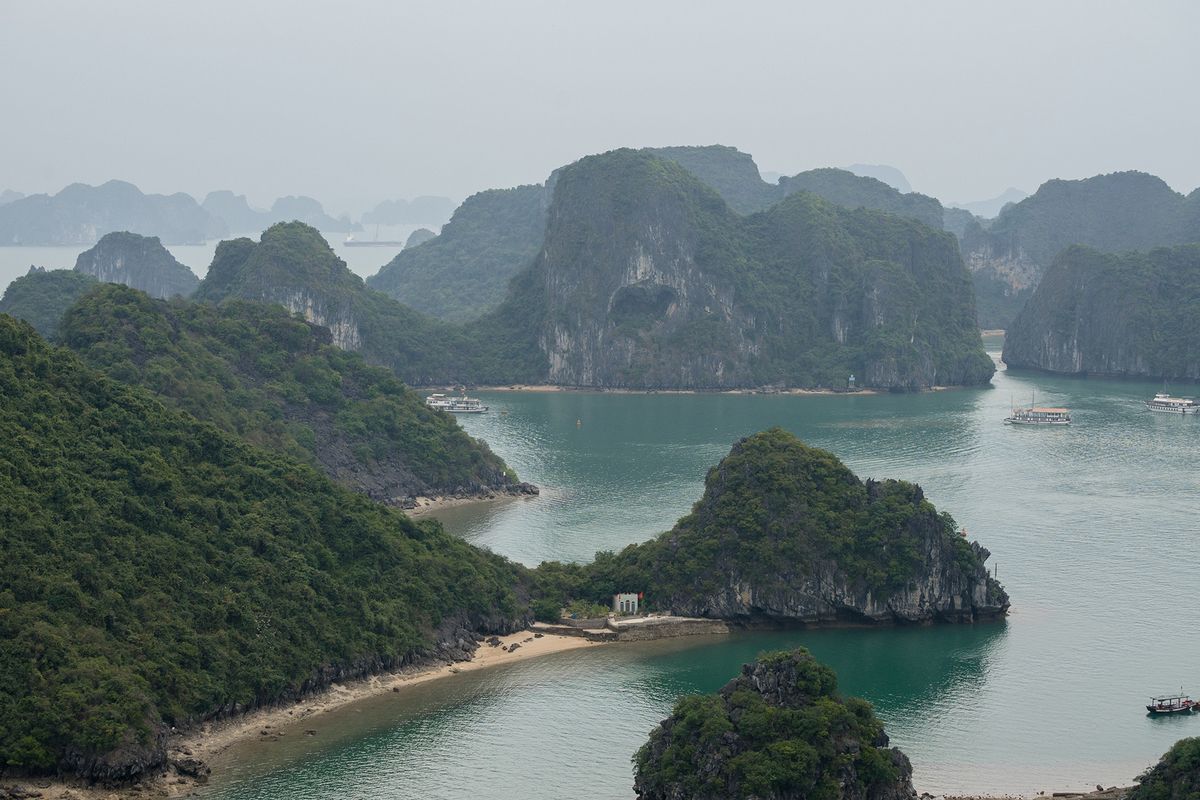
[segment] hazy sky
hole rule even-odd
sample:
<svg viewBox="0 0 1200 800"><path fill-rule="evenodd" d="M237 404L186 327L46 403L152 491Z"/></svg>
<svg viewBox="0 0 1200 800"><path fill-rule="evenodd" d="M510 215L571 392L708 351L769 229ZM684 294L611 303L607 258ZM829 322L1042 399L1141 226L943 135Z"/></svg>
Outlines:
<svg viewBox="0 0 1200 800"><path fill-rule="evenodd" d="M383 198L442 193L459 199L479 189L542 181L554 167L613 147L724 143L752 153L761 169L789 173L817 166L880 162L901 168L915 189L949 200L983 199L1014 185L1031 192L1042 180L1130 169L1151 171L1186 193L1200 184L1200 2L898 2L698 2L694 0L503 2L363 2L103 0L0 0L0 188L53 192L74 181L130 180L146 191L203 193L229 187L263 206L280 194L313 194L331 211L358 213Z"/></svg>

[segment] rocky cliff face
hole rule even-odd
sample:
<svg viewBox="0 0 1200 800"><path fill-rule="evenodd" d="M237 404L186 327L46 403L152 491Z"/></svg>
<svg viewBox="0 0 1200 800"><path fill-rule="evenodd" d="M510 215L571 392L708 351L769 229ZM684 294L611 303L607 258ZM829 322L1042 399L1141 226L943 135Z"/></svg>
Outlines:
<svg viewBox="0 0 1200 800"><path fill-rule="evenodd" d="M329 328L334 346L351 351L361 350L363 344L355 301L363 289L362 279L350 272L316 230L302 223L278 223L264 232L259 243L244 238L220 243L208 274L196 294L196 300L215 302L234 297L281 305L311 323Z"/></svg>
<svg viewBox="0 0 1200 800"><path fill-rule="evenodd" d="M859 384L891 389L917 389L939 384L985 383L993 372L978 340L970 283L952 238L911 221L864 210L850 212L800 193L760 214L739 218L715 193L681 167L647 153L618 151L583 160L559 173L542 252L534 269L544 289L547 305L540 342L550 364L549 378L552 383L587 386L712 389L776 384L843 387L852 372Z"/></svg>
<svg viewBox="0 0 1200 800"><path fill-rule="evenodd" d="M122 284L145 292L153 297L163 299L178 295L186 297L192 294L199 284L199 279L187 267L176 260L162 245L159 239L126 232L115 232L104 235L95 246L79 255L74 268L76 272L89 275L101 282Z"/></svg>
<svg viewBox="0 0 1200 800"><path fill-rule="evenodd" d="M1188 380L1200 378L1200 244L1158 249L1145 253L1106 254L1086 247L1070 247L1056 259L1007 334L1002 358L1011 367L1039 369L1057 373L1130 376Z"/></svg>
<svg viewBox="0 0 1200 800"><path fill-rule="evenodd" d="M907 757L898 749L888 747L889 739L867 703L855 698L843 699L836 693L837 677L802 648L789 653L766 654L748 665L715 695L686 697L677 704L672 715L658 726L635 757L635 791L642 800L803 800L818 797L834 800L914 800L917 796L911 781L912 767Z"/></svg>
<svg viewBox="0 0 1200 800"><path fill-rule="evenodd" d="M1072 244L1082 244L1108 253L1151 248L1200 240L1200 218L1190 219L1191 200L1177 193L1158 177L1139 172L1120 172L1079 180L1051 180L1041 186L1035 194L1005 207L987 227L969 225L960 237L964 260L973 273L994 286L989 291L996 295L996 287L1006 287L1013 302L999 304L990 325L1007 328L1054 258Z"/></svg>
<svg viewBox="0 0 1200 800"><path fill-rule="evenodd" d="M747 622L787 622L804 624L970 622L1004 616L1009 606L1008 596L983 565L990 552L960 536L951 517L937 512L918 486L900 481L862 482L830 453L807 447L785 431L775 429L741 440L707 478L703 498L669 533L618 554L620 563L642 582L650 605L682 615Z"/></svg>

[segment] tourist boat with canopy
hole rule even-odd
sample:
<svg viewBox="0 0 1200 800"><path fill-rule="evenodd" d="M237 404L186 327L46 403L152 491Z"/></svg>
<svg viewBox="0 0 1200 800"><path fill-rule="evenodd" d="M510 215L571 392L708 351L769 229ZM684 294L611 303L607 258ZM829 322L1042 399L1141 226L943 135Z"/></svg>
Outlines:
<svg viewBox="0 0 1200 800"><path fill-rule="evenodd" d="M1069 409L1058 407L1037 407L1031 394L1031 406L1024 408L1012 408L1010 416L1004 419L1005 424L1019 425L1068 426L1071 422L1071 415Z"/></svg>
<svg viewBox="0 0 1200 800"><path fill-rule="evenodd" d="M1197 709L1197 702L1181 692L1177 694L1155 696L1151 698L1151 703L1146 706L1147 712L1151 715L1164 715L1180 713L1189 713Z"/></svg>

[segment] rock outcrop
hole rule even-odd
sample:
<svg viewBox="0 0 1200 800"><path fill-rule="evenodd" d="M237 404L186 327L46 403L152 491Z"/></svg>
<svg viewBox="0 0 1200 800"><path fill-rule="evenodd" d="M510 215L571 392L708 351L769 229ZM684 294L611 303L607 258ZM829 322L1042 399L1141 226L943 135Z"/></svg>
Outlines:
<svg viewBox="0 0 1200 800"><path fill-rule="evenodd" d="M76 272L89 275L101 282L122 284L144 292L155 298L169 298L177 295L186 297L192 294L199 284L199 279L187 267L176 260L157 238L126 232L115 232L104 235L96 245L79 255L74 268Z"/></svg>
<svg viewBox="0 0 1200 800"><path fill-rule="evenodd" d="M860 385L896 390L986 383L994 370L979 341L970 282L952 236L900 217L864 210L848 211L805 193L796 194L761 213L744 218L734 213L713 190L675 163L644 152L618 151L584 159L558 173L543 248L532 271L546 300L539 342L549 361L550 383L602 387L715 389L770 385L843 387L852 373Z"/></svg>
<svg viewBox="0 0 1200 800"><path fill-rule="evenodd" d="M684 616L725 619L749 624L784 623L811 625L971 622L1002 617L1009 607L1008 595L983 565L990 552L960 535L952 518L938 513L917 485L899 481L861 481L832 454L806 446L785 430L773 429L739 441L706 478L704 497L672 530L647 543L630 546L616 556L616 571L627 585L636 580L648 606Z"/></svg>
<svg viewBox="0 0 1200 800"><path fill-rule="evenodd" d="M330 329L334 346L351 351L361 350L362 345L355 299L362 289L362 280L348 269L314 228L299 222L275 224L265 231L258 243L246 238L220 242L206 276L195 296L198 301L216 302L233 297L281 305L312 323Z"/></svg>
<svg viewBox="0 0 1200 800"><path fill-rule="evenodd" d="M1005 207L990 224L968 226L960 237L963 256L968 267L984 285L983 291L996 299L995 316L987 326L1007 328L1056 256L1071 245L1081 244L1106 252L1121 252L1200 241L1200 191L1185 198L1156 176L1132 171L1097 176L1083 180L1052 180L1045 183L1033 195ZM1007 303L1001 292L1007 288Z"/></svg>
<svg viewBox="0 0 1200 800"><path fill-rule="evenodd" d="M676 704L673 714L651 732L648 742L635 754L635 791L641 800L806 800L817 796L829 800L916 800L910 761L900 750L888 747L889 739L866 701L838 696L836 675L802 648L792 651L762 655L714 695L687 696Z"/></svg>
<svg viewBox="0 0 1200 800"><path fill-rule="evenodd" d="M1200 380L1200 245L1185 245L1172 248L1156 248L1147 253L1106 254L1090 248L1077 246L1067 249L1056 259L1007 334L1002 358L1010 367L1031 368L1066 374L1119 376Z"/></svg>

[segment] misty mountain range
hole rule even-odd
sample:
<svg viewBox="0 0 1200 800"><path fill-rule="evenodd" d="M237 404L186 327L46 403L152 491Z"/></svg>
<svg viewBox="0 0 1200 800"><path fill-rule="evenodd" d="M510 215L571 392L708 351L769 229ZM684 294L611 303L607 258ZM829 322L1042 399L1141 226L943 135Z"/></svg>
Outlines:
<svg viewBox="0 0 1200 800"><path fill-rule="evenodd" d="M227 190L210 192L201 203L185 192L168 195L143 193L138 187L125 181L111 180L97 187L75 182L54 195L42 194L25 195L12 189L0 192L0 245L92 245L108 232L123 231L160 238L165 244L189 244L244 233L258 233L276 222L298 220L327 232L351 232L363 229L347 215L333 216L327 213L320 202L308 196L289 196L276 199L268 211L252 207L246 197ZM376 224L440 224L448 219L454 205L449 198L424 196L411 200L386 200L364 215L364 221Z"/></svg>

